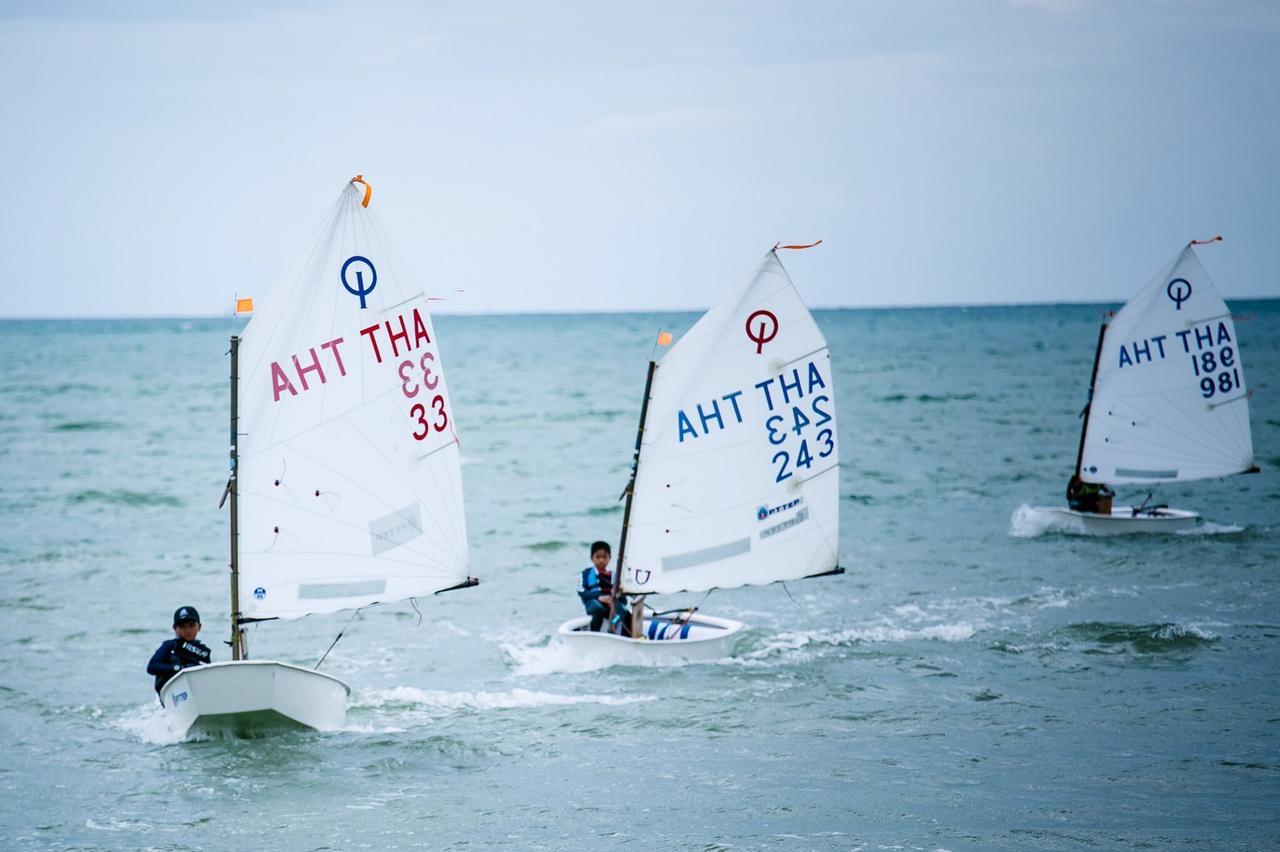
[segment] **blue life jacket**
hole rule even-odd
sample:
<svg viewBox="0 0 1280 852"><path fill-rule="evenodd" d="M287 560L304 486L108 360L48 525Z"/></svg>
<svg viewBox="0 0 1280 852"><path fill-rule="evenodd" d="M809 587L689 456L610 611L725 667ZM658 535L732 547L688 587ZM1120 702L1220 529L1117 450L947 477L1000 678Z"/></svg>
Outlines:
<svg viewBox="0 0 1280 852"><path fill-rule="evenodd" d="M577 591L584 606L589 609L592 603L598 601L599 596L610 594L612 590L611 578L602 577L593 564L582 570L579 587Z"/></svg>
<svg viewBox="0 0 1280 852"><path fill-rule="evenodd" d="M158 694L166 682L184 668L211 662L210 649L198 640L188 642L175 638L163 642L148 663L147 672L155 677L155 689Z"/></svg>

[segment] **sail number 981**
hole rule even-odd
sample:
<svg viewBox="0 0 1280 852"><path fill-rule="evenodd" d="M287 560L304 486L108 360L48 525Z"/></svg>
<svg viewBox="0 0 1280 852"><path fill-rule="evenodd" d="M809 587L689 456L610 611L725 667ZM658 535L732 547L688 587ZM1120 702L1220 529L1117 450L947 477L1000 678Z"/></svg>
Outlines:
<svg viewBox="0 0 1280 852"><path fill-rule="evenodd" d="M798 405L792 405L789 419L781 414L774 414L765 421L769 442L776 446L785 444L792 433L800 439L795 455L793 469L788 469L793 461L789 449L779 449L772 457L772 464L777 465L775 481L779 483L791 477L797 468L810 469L815 458L821 459L829 456L835 451L835 436L831 427L822 428L833 419L829 412L830 400L825 394L812 397L808 413ZM814 449L809 448L808 439L801 435L807 428L816 431Z"/></svg>
<svg viewBox="0 0 1280 852"><path fill-rule="evenodd" d="M1191 356L1195 376L1200 377L1200 387L1203 398L1209 399L1219 393L1224 394L1241 387L1238 367L1233 349L1228 345L1216 353L1212 350L1202 351Z"/></svg>

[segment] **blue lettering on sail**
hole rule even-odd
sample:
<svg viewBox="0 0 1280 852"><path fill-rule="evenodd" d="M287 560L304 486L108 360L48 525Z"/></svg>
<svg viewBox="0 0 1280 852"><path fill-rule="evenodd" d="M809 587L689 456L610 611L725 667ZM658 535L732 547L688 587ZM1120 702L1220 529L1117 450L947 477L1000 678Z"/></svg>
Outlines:
<svg viewBox="0 0 1280 852"><path fill-rule="evenodd" d="M803 475L824 471L830 464L821 462L835 456L837 439L829 380L823 371L829 368L829 358L824 351L822 360L810 360L802 366L788 369L753 385L758 394L751 395L740 388L689 404L676 411L676 445L738 431L742 424L750 422L763 429L768 441L766 453L778 484L797 474ZM1147 344L1163 356L1162 337Z"/></svg>
<svg viewBox="0 0 1280 852"><path fill-rule="evenodd" d="M1219 320L1160 335L1127 342L1121 345L1117 357L1119 369L1166 361L1171 356L1176 357L1176 343L1166 347L1165 342L1177 337L1192 368L1190 377L1203 399L1213 399L1224 394L1240 395L1244 387L1230 329L1226 322Z"/></svg>
<svg viewBox="0 0 1280 852"><path fill-rule="evenodd" d="M1164 345L1167 335L1159 335L1154 337L1144 339L1121 345L1119 356L1119 369L1128 366L1133 366L1165 359L1166 353Z"/></svg>

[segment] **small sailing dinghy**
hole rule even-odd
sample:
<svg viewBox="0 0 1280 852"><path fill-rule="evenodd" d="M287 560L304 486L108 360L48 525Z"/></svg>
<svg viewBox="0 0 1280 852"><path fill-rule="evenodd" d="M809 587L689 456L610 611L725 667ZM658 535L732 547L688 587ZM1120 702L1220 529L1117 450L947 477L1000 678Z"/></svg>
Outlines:
<svg viewBox="0 0 1280 852"><path fill-rule="evenodd" d="M192 730L254 734L289 728L338 729L344 724L349 687L337 678L303 666L248 658L246 625L360 608L475 585L467 573L468 555L456 426L436 335L422 290L398 276L369 205L371 189L359 175L346 186L300 268L273 287L241 334L231 338L231 474L224 497L230 500L231 661L185 669L166 683L159 694L173 726L184 734Z"/></svg>
<svg viewBox="0 0 1280 852"><path fill-rule="evenodd" d="M1255 471L1249 416L1249 398L1236 331L1229 310L1196 255L1195 246L1221 240L1219 236L1209 241L1191 241L1165 268L1100 329L1071 492L1084 495L1075 508L1047 508L1067 521L1066 529L1097 535L1172 532L1193 527L1200 517L1196 512L1151 504L1151 498L1139 506L1112 506L1108 485L1140 485L1197 480Z"/></svg>
<svg viewBox="0 0 1280 852"><path fill-rule="evenodd" d="M642 663L727 657L744 625L740 621L706 615L692 608L652 613L645 605L646 595L706 591L842 573L838 563L839 454L832 367L827 343L779 260L776 247L767 254L755 275L712 308L660 360L649 363L631 480L624 493L626 500L616 571L623 593L633 596L634 638L589 629L589 617L574 618L559 627L558 638L582 653L605 656L605 662Z"/></svg>

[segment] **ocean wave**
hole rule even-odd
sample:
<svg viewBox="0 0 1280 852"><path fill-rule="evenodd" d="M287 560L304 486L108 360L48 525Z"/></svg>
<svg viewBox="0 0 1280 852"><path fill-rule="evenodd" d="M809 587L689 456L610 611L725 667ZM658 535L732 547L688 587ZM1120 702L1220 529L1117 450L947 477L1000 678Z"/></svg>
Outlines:
<svg viewBox="0 0 1280 852"><path fill-rule="evenodd" d="M554 552L562 550L570 545L566 542L562 541L545 541L541 542L537 542L524 545L525 549L537 552Z"/></svg>
<svg viewBox="0 0 1280 852"><path fill-rule="evenodd" d="M413 687L401 686L386 690L374 691L363 696L358 706L364 708L386 709L390 707L403 706L454 711L465 710L498 710L588 704L615 706L656 700L656 696L618 696L599 694L560 694L517 688L504 692L451 692L436 690L424 690Z"/></svg>
<svg viewBox="0 0 1280 852"><path fill-rule="evenodd" d="M109 491L91 490L78 492L68 497L68 502L75 504L98 503L110 505L143 507L152 506L179 507L183 505L182 499L171 495L153 492L139 492L120 489Z"/></svg>
<svg viewBox="0 0 1280 852"><path fill-rule="evenodd" d="M1157 624L1141 624L1137 625L1105 622L1086 622L1067 626L1063 632L1073 639L1098 645L1101 653L1122 652L1131 649L1140 653L1158 653L1199 648L1217 642L1219 637L1211 631L1200 627L1172 622Z"/></svg>
<svg viewBox="0 0 1280 852"><path fill-rule="evenodd" d="M913 396L901 393L889 394L878 399L882 402L895 402L912 401L924 403L939 403L953 401L969 401L979 398L976 393L948 393L937 395L922 393Z"/></svg>
<svg viewBox="0 0 1280 852"><path fill-rule="evenodd" d="M948 642L958 642L970 639L978 630L968 622L934 624L911 628L886 624L863 627L854 627L841 630L814 630L777 633L763 640L759 648L747 654L747 658L757 658L823 646L836 647L875 643L897 643L924 640Z"/></svg>
<svg viewBox="0 0 1280 852"><path fill-rule="evenodd" d="M1208 521L1204 521L1195 527L1177 531L1177 535L1192 536L1204 536L1233 534L1243 532L1247 529L1247 525L1223 524Z"/></svg>
<svg viewBox="0 0 1280 852"><path fill-rule="evenodd" d="M735 658L723 658L716 660L701 660L683 659L678 656L678 649L670 656L660 656L638 655L633 659L622 660L612 649L585 649L571 646L554 637L550 642L540 645L522 645L504 642L500 646L512 662L515 676L527 677L560 674L574 674L598 671L620 665L655 668L678 668L684 666L733 663Z"/></svg>
<svg viewBox="0 0 1280 852"><path fill-rule="evenodd" d="M71 421L60 423L53 427L51 431L60 432L99 431L115 430L124 428L124 424L112 421L105 421L88 420L84 421Z"/></svg>
<svg viewBox="0 0 1280 852"><path fill-rule="evenodd" d="M147 822L115 819L111 818L104 822L99 822L93 819L86 819L85 827L91 830L115 832L124 831L140 831L145 832L153 830L154 826Z"/></svg>

